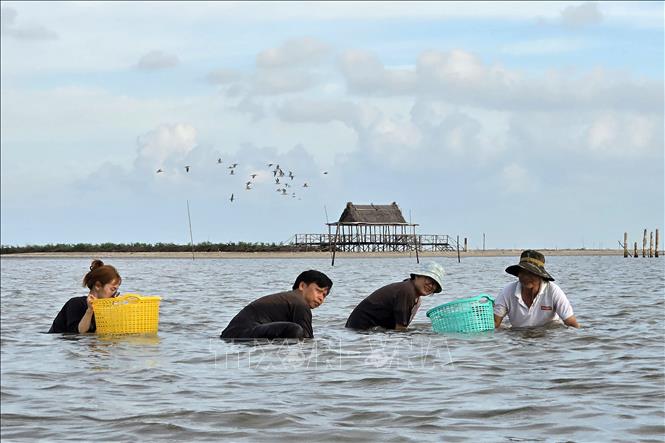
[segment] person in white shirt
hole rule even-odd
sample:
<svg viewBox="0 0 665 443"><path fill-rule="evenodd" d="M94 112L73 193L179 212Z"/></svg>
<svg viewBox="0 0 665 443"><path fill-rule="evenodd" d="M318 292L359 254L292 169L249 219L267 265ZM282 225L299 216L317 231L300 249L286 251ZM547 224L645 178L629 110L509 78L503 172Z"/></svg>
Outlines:
<svg viewBox="0 0 665 443"><path fill-rule="evenodd" d="M532 250L524 250L521 255L519 264L507 267L505 272L518 277L518 281L507 285L494 302L494 320L495 328L500 328L503 318L507 315L513 327L538 327L554 321L562 320L568 326L580 328L571 305L562 289L554 283L554 279L544 268L545 258L540 252Z"/></svg>

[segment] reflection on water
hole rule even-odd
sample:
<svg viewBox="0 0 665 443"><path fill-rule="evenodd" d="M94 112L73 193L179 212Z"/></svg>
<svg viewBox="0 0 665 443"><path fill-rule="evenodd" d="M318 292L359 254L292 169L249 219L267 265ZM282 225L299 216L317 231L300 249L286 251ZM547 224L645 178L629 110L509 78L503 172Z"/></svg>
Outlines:
<svg viewBox="0 0 665 443"><path fill-rule="evenodd" d="M621 257L548 257L548 268L570 299L583 329L577 330L558 325L528 330L503 329L473 334L434 334L424 312L442 303L483 293L494 295L515 278L502 272L517 257L497 258L439 259L448 270L443 294L427 297L408 332L350 331L343 327L349 313L359 301L379 286L406 278L414 259L343 259L330 269L329 260L201 260L119 259L112 261L123 276L124 291L162 295L159 335L132 336L65 335L43 334L66 299L81 294L80 280L90 261L73 259L1 259L2 439L89 440L374 441L663 441L665 415L663 302L665 286L663 260L625 260ZM242 307L259 296L289 288L299 271L312 268L326 272L334 281L333 292L313 314L315 339L304 341L221 341L218 334Z"/></svg>

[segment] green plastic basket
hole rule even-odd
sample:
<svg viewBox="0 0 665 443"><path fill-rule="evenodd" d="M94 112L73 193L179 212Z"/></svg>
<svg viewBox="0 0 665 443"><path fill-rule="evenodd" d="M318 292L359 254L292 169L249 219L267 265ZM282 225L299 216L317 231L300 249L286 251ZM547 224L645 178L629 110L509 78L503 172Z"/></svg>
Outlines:
<svg viewBox="0 0 665 443"><path fill-rule="evenodd" d="M427 311L426 315L431 319L433 330L438 333L453 332L480 332L494 329L493 307L494 303L494 298L486 294L481 294L475 297L455 301L438 306Z"/></svg>

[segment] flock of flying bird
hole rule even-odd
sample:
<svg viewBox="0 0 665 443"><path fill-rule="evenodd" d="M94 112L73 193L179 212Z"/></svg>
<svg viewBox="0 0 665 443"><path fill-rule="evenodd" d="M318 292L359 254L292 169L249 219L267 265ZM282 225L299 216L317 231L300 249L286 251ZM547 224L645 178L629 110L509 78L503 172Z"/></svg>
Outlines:
<svg viewBox="0 0 665 443"><path fill-rule="evenodd" d="M279 164L273 163L267 163L267 168L275 168L270 170L272 173L274 183L277 187L276 192L283 196L289 195L289 190L294 189L294 181L295 175L289 169L287 174L282 169ZM245 184L245 190L248 191L252 190L255 184L254 180L260 174L256 173L249 174L250 179ZM236 175L236 168L239 163L233 163L227 166L230 175ZM236 198L234 193L231 193L229 199L232 203ZM183 167L188 174L190 172L191 166L187 165ZM303 182L301 188L309 188L310 186L307 182ZM156 170L156 174L164 173L163 169L160 168ZM296 198L296 193L292 190L290 194L292 198ZM216 163L221 165L223 163L221 158L218 158ZM329 171L323 171L322 175L327 175Z"/></svg>

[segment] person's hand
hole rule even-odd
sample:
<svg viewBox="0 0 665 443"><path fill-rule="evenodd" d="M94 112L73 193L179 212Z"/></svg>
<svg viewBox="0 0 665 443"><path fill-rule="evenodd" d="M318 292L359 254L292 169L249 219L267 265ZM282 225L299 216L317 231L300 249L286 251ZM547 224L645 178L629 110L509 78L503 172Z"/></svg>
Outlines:
<svg viewBox="0 0 665 443"><path fill-rule="evenodd" d="M93 309L93 303L97 298L95 294L90 293L87 297L87 305L88 309Z"/></svg>

